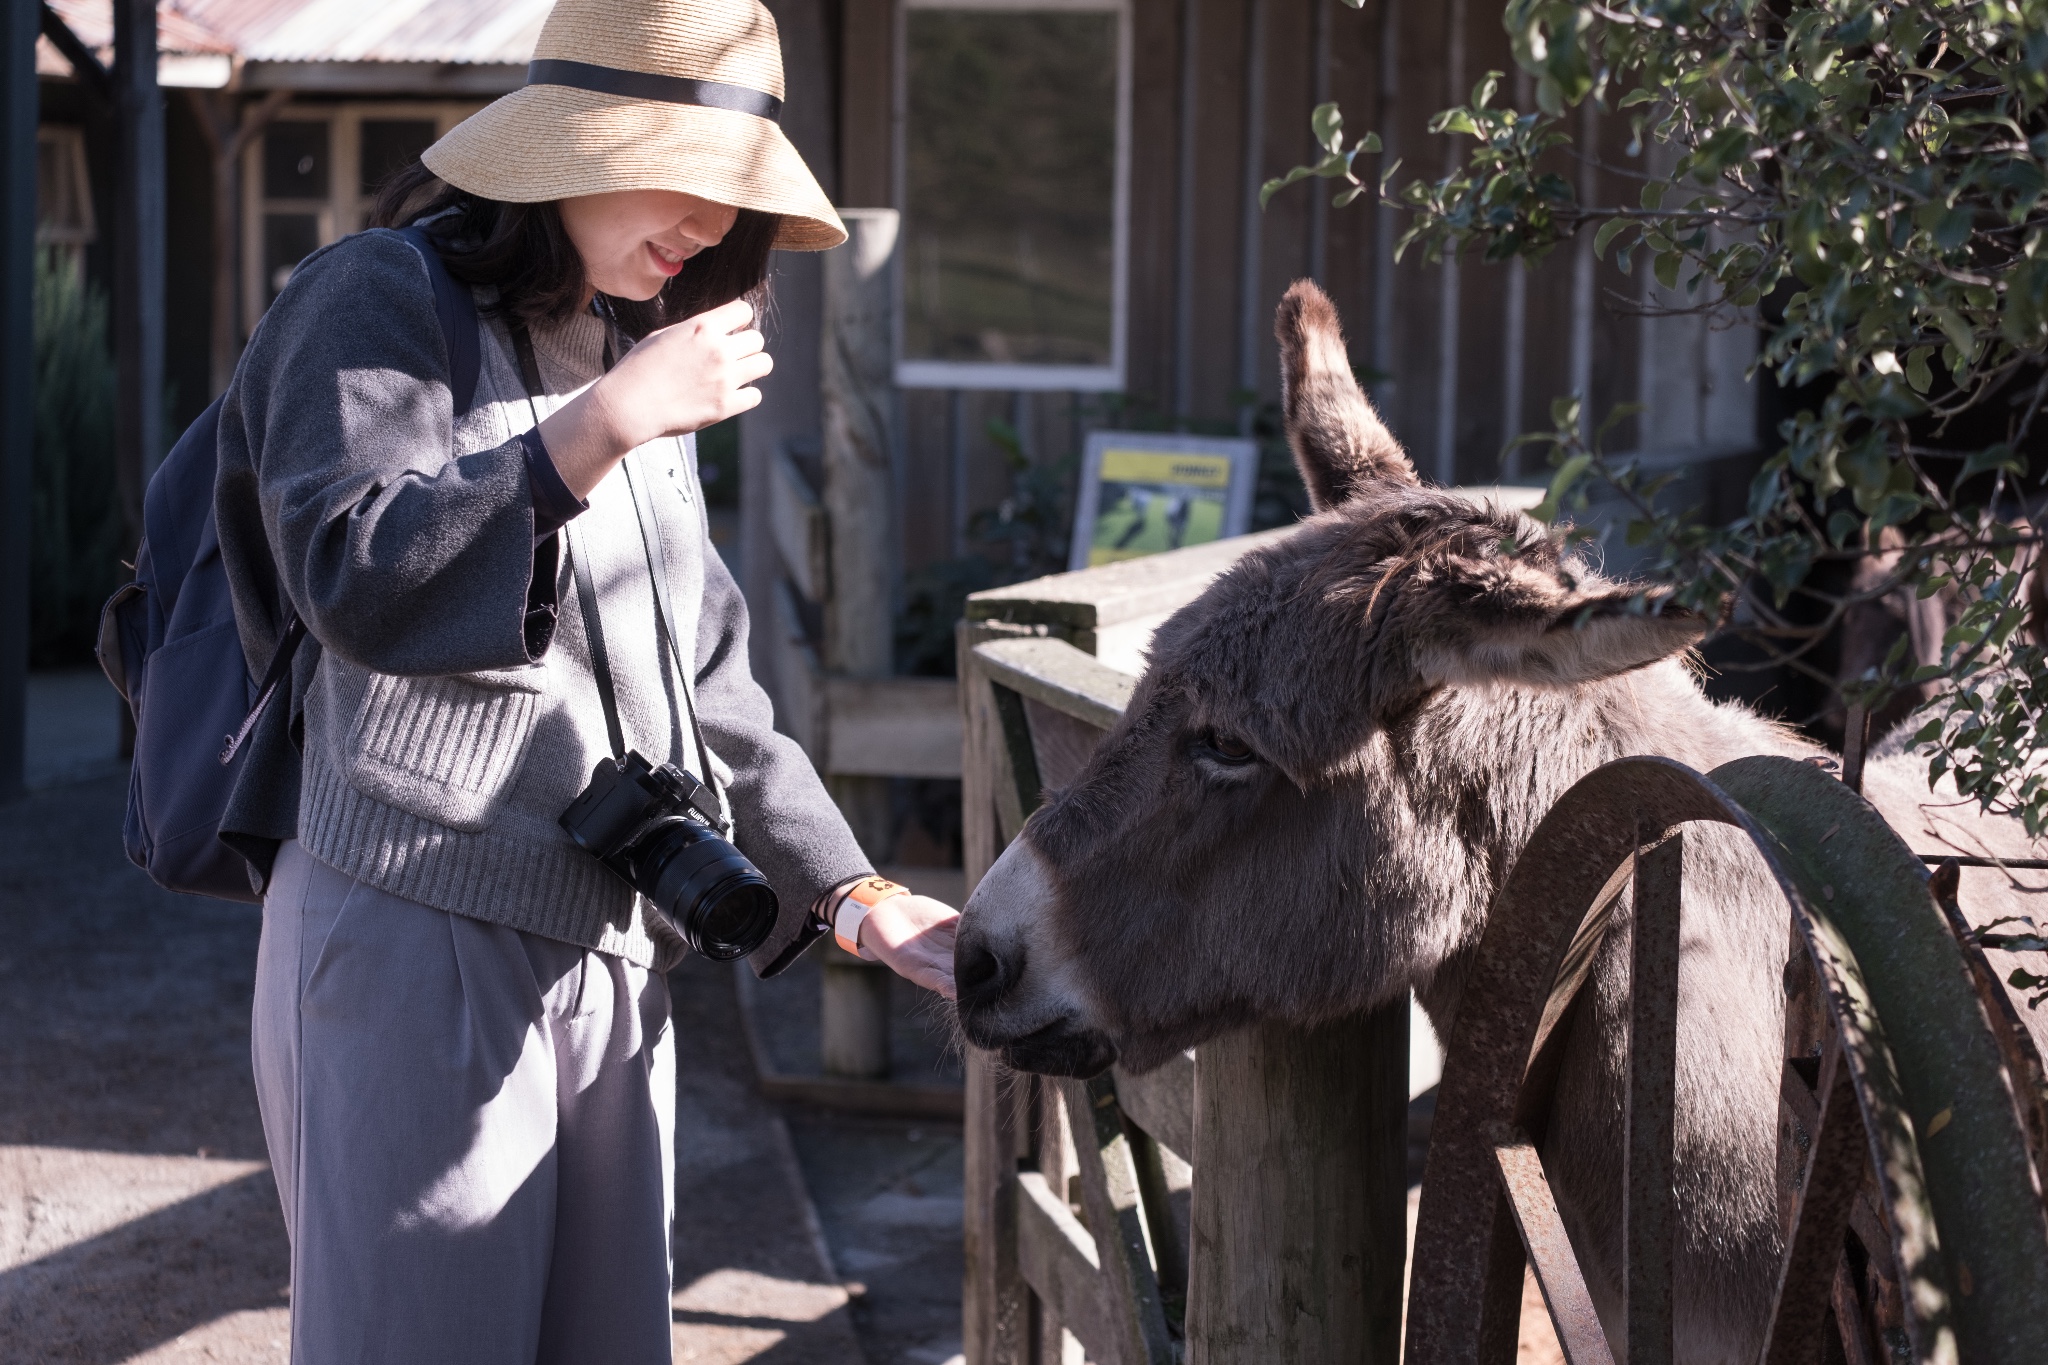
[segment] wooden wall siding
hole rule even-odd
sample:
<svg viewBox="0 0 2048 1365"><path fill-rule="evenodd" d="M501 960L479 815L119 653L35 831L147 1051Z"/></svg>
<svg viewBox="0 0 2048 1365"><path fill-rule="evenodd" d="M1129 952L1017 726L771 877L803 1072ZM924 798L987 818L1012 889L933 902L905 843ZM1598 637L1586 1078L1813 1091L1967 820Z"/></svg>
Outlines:
<svg viewBox="0 0 2048 1365"><path fill-rule="evenodd" d="M1747 332L1710 332L1692 319L1643 317L1643 279L1591 258L1589 243L1565 242L1513 284L1516 269L1467 259L1450 272L1411 253L1397 266L1385 259L1406 218L1364 197L1345 209L1329 208L1330 181L1292 187L1264 213L1246 211L1248 189L1313 155L1308 116L1320 97L1342 104L1351 138L1378 130L1388 156L1361 161L1362 174L1376 181L1385 158L1402 158L1397 180L1440 175L1471 146L1427 133L1427 120L1493 70L1506 73L1497 102L1527 108L1495 0L1371 0L1358 12L1334 0L1133 0L1128 395L1135 411L1234 425L1246 374L1262 402L1279 398L1271 311L1291 280L1318 273L1343 313L1354 362L1386 373L1374 394L1423 475L1474 483L1544 474L1540 451L1503 461L1505 443L1521 431L1548 429L1551 400L1586 384L1593 424L1619 403L1650 401L1656 410L1641 434L1631 419L1608 436L1609 449L1675 453L1743 448L1752 439L1753 392L1740 376L1753 342ZM1066 395L904 392L904 565L909 569L963 552L964 521L1010 494L1010 475L985 429L991 417L1021 423L1034 459L1065 460L1104 410L1099 399ZM838 116L840 203L893 202L895 0L842 0ZM1638 181L1560 155L1558 166L1590 201L1634 202ZM1629 168L1625 118L1580 119L1606 166Z"/></svg>
<svg viewBox="0 0 2048 1365"><path fill-rule="evenodd" d="M1197 0L1195 143L1192 233L1193 291L1188 332L1193 348L1187 365L1191 389L1176 398L1187 416L1217 420L1235 417L1231 395L1238 385L1240 242L1243 229L1245 55L1251 0ZM1169 249L1168 242L1159 242L1154 249Z"/></svg>
<svg viewBox="0 0 2048 1365"><path fill-rule="evenodd" d="M896 0L841 0L840 144L839 148L840 204L855 207L895 205L893 173L895 99L894 78Z"/></svg>
<svg viewBox="0 0 2048 1365"><path fill-rule="evenodd" d="M1132 13L1132 136L1126 389L1162 411L1170 409L1173 398L1178 220L1180 64L1185 0L1139 0Z"/></svg>

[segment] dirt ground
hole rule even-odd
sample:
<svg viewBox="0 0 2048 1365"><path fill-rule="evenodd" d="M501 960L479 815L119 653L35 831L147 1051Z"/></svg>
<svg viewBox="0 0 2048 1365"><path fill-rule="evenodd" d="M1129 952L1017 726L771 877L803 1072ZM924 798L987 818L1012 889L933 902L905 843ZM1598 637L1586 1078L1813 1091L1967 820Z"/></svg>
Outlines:
<svg viewBox="0 0 2048 1365"><path fill-rule="evenodd" d="M248 1015L259 918L253 908L163 894L124 860L118 834L126 778L114 774L51 786L0 810L0 1359L12 1365L64 1362L283 1362L286 1358L287 1250L249 1078ZM939 1365L958 1330L958 1134L852 1124L845 1141L831 1116L801 1117L794 1145L784 1118L755 1094L729 973L696 963L675 975L680 1077L675 1359L696 1364L820 1365L865 1361ZM875 1263L855 1306L835 1269L794 1153L800 1145L839 1180L824 1200L841 1259Z"/></svg>

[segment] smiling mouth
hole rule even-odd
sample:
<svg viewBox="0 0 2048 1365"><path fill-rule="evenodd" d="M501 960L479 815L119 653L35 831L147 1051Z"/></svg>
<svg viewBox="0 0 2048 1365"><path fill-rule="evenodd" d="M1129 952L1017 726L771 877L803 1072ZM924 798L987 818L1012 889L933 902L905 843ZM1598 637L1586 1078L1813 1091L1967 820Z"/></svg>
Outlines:
<svg viewBox="0 0 2048 1365"><path fill-rule="evenodd" d="M673 276L680 273L687 258L683 254L674 252L650 242L647 247L656 269L666 276Z"/></svg>

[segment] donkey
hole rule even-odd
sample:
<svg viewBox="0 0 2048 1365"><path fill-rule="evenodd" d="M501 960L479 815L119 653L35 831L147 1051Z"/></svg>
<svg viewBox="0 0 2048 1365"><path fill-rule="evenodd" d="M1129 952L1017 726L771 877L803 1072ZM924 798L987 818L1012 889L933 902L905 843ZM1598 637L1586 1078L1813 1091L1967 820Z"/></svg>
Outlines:
<svg viewBox="0 0 2048 1365"><path fill-rule="evenodd" d="M1752 753L1819 759L1824 751L1751 711L1704 697L1683 658L1706 625L1659 594L1603 578L1530 517L1425 487L1352 378L1334 306L1312 283L1296 283L1279 306L1286 430L1316 511L1289 539L1248 555L1159 628L1128 709L1071 785L1050 794L968 901L956 955L959 1017L966 1037L1021 1070L1089 1076L1118 1061L1137 1071L1258 1017L1314 1024L1414 992L1446 1038L1494 895L1543 814L1594 767L1626 755L1663 755L1703 771ZM1687 833L1677 1089L1677 1335L1685 1365L1747 1365L1756 1359L1780 1253L1775 1176L1788 910L1754 850L1733 830L1712 826ZM1568 1041L1544 1153L1560 1207L1620 1359L1622 1171L1629 905L1621 904ZM2014 821L1981 820L1927 789L1924 764L1896 754L1870 763L1865 788L1916 849L2022 856L2026 841ZM1968 879L1966 895L1992 895L1996 873Z"/></svg>

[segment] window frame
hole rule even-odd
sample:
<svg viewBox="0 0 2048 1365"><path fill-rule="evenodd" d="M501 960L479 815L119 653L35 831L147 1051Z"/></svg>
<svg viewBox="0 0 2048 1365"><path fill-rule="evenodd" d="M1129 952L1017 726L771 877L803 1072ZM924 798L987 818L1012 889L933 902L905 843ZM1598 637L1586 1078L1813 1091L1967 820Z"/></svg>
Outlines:
<svg viewBox="0 0 2048 1365"><path fill-rule="evenodd" d="M908 16L910 10L1023 12L1076 11L1114 14L1117 19L1115 122L1115 163L1112 200L1111 358L1106 366L1053 365L1037 363L908 359L903 355L907 305L903 270L897 272L894 329L896 386L906 389L1025 391L1120 392L1125 386L1129 308L1133 44L1133 0L900 0L895 9L893 41L892 194L895 207L907 218Z"/></svg>
<svg viewBox="0 0 2048 1365"><path fill-rule="evenodd" d="M485 105L482 101L392 100L288 103L276 112L257 135L249 137L242 153L241 310L244 335L252 334L267 307L263 265L263 226L266 212L309 213L316 217L318 242L321 248L361 228L373 202L360 191L361 126L364 121L401 120L434 121L438 138ZM270 128L290 122L323 122L329 125L330 182L326 199L269 199L264 194L262 157Z"/></svg>
<svg viewBox="0 0 2048 1365"><path fill-rule="evenodd" d="M84 129L77 125L46 123L37 125L38 173L35 238L38 247L59 247L75 255L98 240L98 228L93 200L90 163ZM57 172L65 202L59 206L45 203L41 196L41 163L45 156L62 168ZM45 211L55 208L56 213L46 220Z"/></svg>

